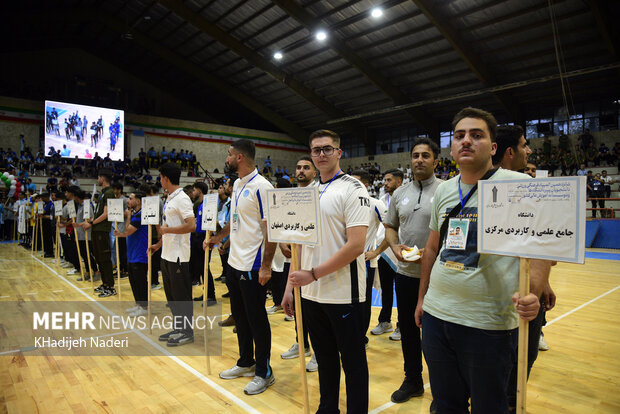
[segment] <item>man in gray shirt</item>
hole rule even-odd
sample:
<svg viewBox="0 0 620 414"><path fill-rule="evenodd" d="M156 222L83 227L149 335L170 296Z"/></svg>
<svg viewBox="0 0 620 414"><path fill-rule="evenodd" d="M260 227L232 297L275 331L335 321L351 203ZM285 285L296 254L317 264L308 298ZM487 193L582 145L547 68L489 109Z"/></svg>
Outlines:
<svg viewBox="0 0 620 414"><path fill-rule="evenodd" d="M401 342L404 360L405 379L400 388L391 395L392 402L401 403L413 397L421 396L424 392L422 376L422 356L420 330L415 324L414 315L416 309L420 279L420 261L410 262L403 258L402 251L409 248L425 246L428 239L433 197L436 189L441 182L433 174L438 162L439 149L437 144L426 138L419 138L414 141L411 152L411 164L413 168L414 180L400 187L395 191L388 209L388 213L385 221L386 231L385 237L398 261L398 270L395 281L399 325L401 334Z"/></svg>

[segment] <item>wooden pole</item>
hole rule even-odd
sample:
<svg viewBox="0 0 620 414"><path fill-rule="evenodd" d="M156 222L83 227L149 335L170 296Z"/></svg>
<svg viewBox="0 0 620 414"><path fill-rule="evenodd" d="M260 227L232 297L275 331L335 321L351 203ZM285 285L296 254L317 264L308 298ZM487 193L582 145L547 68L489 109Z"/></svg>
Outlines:
<svg viewBox="0 0 620 414"><path fill-rule="evenodd" d="M121 299L121 277L119 249L119 246L118 237L115 236L115 241L116 259L117 269L118 291L118 296L119 302ZM118 224L117 222L114 222L114 230L117 230Z"/></svg>
<svg viewBox="0 0 620 414"><path fill-rule="evenodd" d="M57 216L56 224L55 229L55 240L56 238L55 247L55 262L56 266L60 265L59 260L60 262L59 255L59 245L60 243L59 232L60 216Z"/></svg>
<svg viewBox="0 0 620 414"><path fill-rule="evenodd" d="M39 219L40 236L41 242L42 253L44 256L45 250L44 238L43 233L43 220L41 216Z"/></svg>
<svg viewBox="0 0 620 414"><path fill-rule="evenodd" d="M32 252L34 255L35 250L36 240L36 226L37 224L36 215L35 218L34 222L32 226L32 238L31 242L32 246ZM32 220L29 221L32 223Z"/></svg>
<svg viewBox="0 0 620 414"><path fill-rule="evenodd" d="M92 287L94 291L94 274L91 262L89 246L88 233L88 229L86 229L85 232L85 240L87 256L88 269L90 277L91 285L91 289Z"/></svg>
<svg viewBox="0 0 620 414"><path fill-rule="evenodd" d="M295 310L295 314L297 329L297 337L299 352L299 360L303 394L304 402L304 413L309 414L309 405L308 388L305 364L306 366L305 357L305 350L303 342L303 326L302 309L300 287L295 287L294 290ZM296 243L291 245L292 257L291 264L293 272L299 270L299 261Z"/></svg>
<svg viewBox="0 0 620 414"><path fill-rule="evenodd" d="M77 232L77 228L73 226L73 234L75 239L78 256L79 266L80 266L80 270L82 281L84 281L85 274L84 271L84 266L82 260L79 243ZM76 218L73 218L71 222L76 223Z"/></svg>
<svg viewBox="0 0 620 414"><path fill-rule="evenodd" d="M527 380L528 348L529 322L519 317L518 347L517 388L517 393L516 412L519 414L526 414ZM520 296L524 297L528 295L530 291L530 259L520 258L520 267L519 290Z"/></svg>
<svg viewBox="0 0 620 414"><path fill-rule="evenodd" d="M209 266L209 250L208 248L204 250L205 259L204 257L203 282L203 315L206 321L207 307L207 286ZM210 356L208 352L207 324L205 322L204 337L204 354L205 352L207 371L208 375L211 375L211 371ZM205 241L207 245L209 244L211 231L206 231Z"/></svg>
<svg viewBox="0 0 620 414"><path fill-rule="evenodd" d="M147 303L148 321L150 333L152 335L151 316L151 284L152 278L151 274L152 270L152 254L150 250L152 237L152 229L151 224L147 225L148 230L147 253Z"/></svg>

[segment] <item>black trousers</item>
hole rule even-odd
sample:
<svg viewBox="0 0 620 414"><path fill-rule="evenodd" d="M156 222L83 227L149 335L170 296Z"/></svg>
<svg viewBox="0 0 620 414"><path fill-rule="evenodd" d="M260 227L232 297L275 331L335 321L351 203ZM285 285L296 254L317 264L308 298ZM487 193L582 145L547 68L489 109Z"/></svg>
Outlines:
<svg viewBox="0 0 620 414"><path fill-rule="evenodd" d="M128 272L127 251L126 237L116 237L114 242L118 243L119 249L120 268L121 272Z"/></svg>
<svg viewBox="0 0 620 414"><path fill-rule="evenodd" d="M271 347L271 330L265 307L266 295L266 289L258 282L258 271L241 271L231 268L227 280L227 284L230 290L231 308L236 325L240 357L236 364L241 367L248 367L256 364L255 372L257 376L267 378L271 375L272 370L269 364Z"/></svg>
<svg viewBox="0 0 620 414"><path fill-rule="evenodd" d="M290 267L290 263L284 263L284 267L282 272L277 272L273 271L272 276L270 280L273 299L274 305L280 306L282 301L287 282Z"/></svg>
<svg viewBox="0 0 620 414"><path fill-rule="evenodd" d="M148 293L147 278L148 264L136 262L137 263L128 263L129 271L129 278L130 284L136 303L144 308L148 307Z"/></svg>
<svg viewBox="0 0 620 414"><path fill-rule="evenodd" d="M161 269L161 249L158 250L152 254L151 259L151 284L159 284L159 272ZM152 244L154 244L158 241L156 241Z"/></svg>
<svg viewBox="0 0 620 414"><path fill-rule="evenodd" d="M394 281L396 273L385 259L379 257L378 264L379 273L382 295L382 306L378 321L380 322L390 322L391 318L393 303Z"/></svg>
<svg viewBox="0 0 620 414"><path fill-rule="evenodd" d="M347 400L346 413L368 413L368 401L369 379L368 368L364 340L363 321L364 303L350 304L324 304L304 299L304 308L307 318L310 336L317 360L318 366L320 393L320 402L317 413L340 413L338 408L341 368L341 361L345 376Z"/></svg>
<svg viewBox="0 0 620 414"><path fill-rule="evenodd" d="M64 255L65 260L72 264L76 270L80 270L79 263L77 253L77 249L74 238L74 233L71 235L65 234L61 234L61 243L63 247Z"/></svg>
<svg viewBox="0 0 620 414"><path fill-rule="evenodd" d="M398 318L401 335L401 345L403 353L405 377L407 380L422 386L422 354L420 330L415 323L414 313L417 305L420 280L421 279L407 276L397 273L395 283L395 288L397 299Z"/></svg>
<svg viewBox="0 0 620 414"><path fill-rule="evenodd" d="M81 257L84 263L85 272L89 273L89 265L87 252L86 245L86 240L79 240L79 244ZM90 263L92 267L93 272L97 270L97 266L96 261L93 255L92 243L90 240L88 248L90 253L91 258Z"/></svg>
<svg viewBox="0 0 620 414"><path fill-rule="evenodd" d="M102 284L108 287L114 287L114 278L112 270L111 253L109 232L105 231L92 231L91 235L93 251L96 260L101 274Z"/></svg>
<svg viewBox="0 0 620 414"><path fill-rule="evenodd" d="M175 323L175 328L186 332L187 333L193 334L193 330L187 321L191 321L193 314L192 285L191 276L189 268L189 262L171 262L161 258L161 266L163 282L166 295L172 313L175 318L183 318L180 324Z"/></svg>
<svg viewBox="0 0 620 414"><path fill-rule="evenodd" d="M368 267L368 261L366 269L367 274L366 281L366 301L364 304L364 319L363 323L364 333L366 335L370 325L371 316L372 298L372 287L374 282L375 268Z"/></svg>
<svg viewBox="0 0 620 414"><path fill-rule="evenodd" d="M43 219L41 220L43 231L43 242L44 251L46 255L54 255L54 236L53 238L55 228L53 220L47 219Z"/></svg>

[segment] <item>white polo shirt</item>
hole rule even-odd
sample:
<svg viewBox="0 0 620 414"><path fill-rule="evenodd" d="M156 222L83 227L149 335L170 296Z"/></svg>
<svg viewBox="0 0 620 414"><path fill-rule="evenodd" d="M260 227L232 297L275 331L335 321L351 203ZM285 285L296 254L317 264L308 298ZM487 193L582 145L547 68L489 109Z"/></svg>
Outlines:
<svg viewBox="0 0 620 414"><path fill-rule="evenodd" d="M346 233L347 228L359 226L368 226L370 218L370 202L367 190L359 181L343 173L332 181L319 184L321 229L321 236L320 245L315 247L303 246L301 267L305 270L310 270L331 258L336 252L344 246L347 240ZM354 261L332 273L324 276L306 286L302 286L302 296L306 299L321 303L332 304L346 304L364 302L366 291L366 269L364 256L360 255Z"/></svg>
<svg viewBox="0 0 620 414"><path fill-rule="evenodd" d="M272 184L259 174L257 168L251 173L235 181L231 201L230 228L230 249L228 264L233 268L239 271L258 271L262 262L264 237L261 227L266 207L266 190L273 188Z"/></svg>
<svg viewBox="0 0 620 414"><path fill-rule="evenodd" d="M184 192L182 188L178 188L168 196L164 205L162 217L162 223L168 225L168 227L174 227L181 226L185 221L185 219L194 217L193 206L189 196ZM164 234L162 237L162 251L161 258L170 262L189 262L190 258L190 232L183 234Z"/></svg>

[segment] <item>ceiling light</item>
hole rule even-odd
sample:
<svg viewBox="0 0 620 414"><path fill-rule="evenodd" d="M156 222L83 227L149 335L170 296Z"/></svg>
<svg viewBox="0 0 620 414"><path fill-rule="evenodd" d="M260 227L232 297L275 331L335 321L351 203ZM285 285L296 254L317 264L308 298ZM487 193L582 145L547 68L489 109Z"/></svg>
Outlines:
<svg viewBox="0 0 620 414"><path fill-rule="evenodd" d="M327 37L327 36L326 32L321 30L316 33L316 39L320 41L324 41Z"/></svg>
<svg viewBox="0 0 620 414"><path fill-rule="evenodd" d="M280 52L275 52L273 56L276 60L281 60L283 58L283 54Z"/></svg>
<svg viewBox="0 0 620 414"><path fill-rule="evenodd" d="M374 18L379 18L383 15L383 11L381 8L377 7L375 8L373 8L371 12L371 16Z"/></svg>

